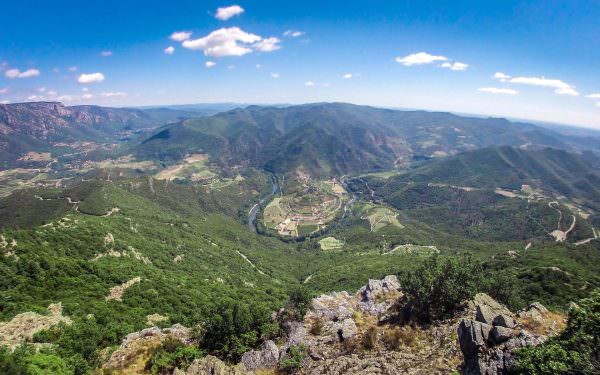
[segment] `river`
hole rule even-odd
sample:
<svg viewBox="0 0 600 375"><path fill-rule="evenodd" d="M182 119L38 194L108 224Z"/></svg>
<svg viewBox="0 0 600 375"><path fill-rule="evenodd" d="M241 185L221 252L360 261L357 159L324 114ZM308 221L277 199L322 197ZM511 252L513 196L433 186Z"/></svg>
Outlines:
<svg viewBox="0 0 600 375"><path fill-rule="evenodd" d="M262 204L273 196L279 189L278 178L272 174L271 178L272 188L271 193L262 199L256 204L251 208L248 214L248 220L247 224L249 229L255 233L257 233L256 221L256 217L259 209Z"/></svg>

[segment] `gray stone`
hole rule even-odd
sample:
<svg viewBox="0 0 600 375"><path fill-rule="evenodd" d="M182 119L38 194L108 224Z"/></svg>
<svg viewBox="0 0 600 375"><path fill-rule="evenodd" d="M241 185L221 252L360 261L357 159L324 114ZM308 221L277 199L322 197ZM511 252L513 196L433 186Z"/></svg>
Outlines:
<svg viewBox="0 0 600 375"><path fill-rule="evenodd" d="M343 339L348 339L354 337L357 333L357 327L353 319L346 319L342 322L341 326L340 331L341 329L341 335Z"/></svg>
<svg viewBox="0 0 600 375"><path fill-rule="evenodd" d="M186 371L186 375L247 375L250 373L242 363L234 366L229 366L219 359L213 356L209 355L201 359L197 359L190 365Z"/></svg>
<svg viewBox="0 0 600 375"><path fill-rule="evenodd" d="M242 355L241 362L247 370L254 371L261 369L269 369L276 368L279 360L279 349L273 341L269 340L262 344L261 350L258 350L247 352Z"/></svg>
<svg viewBox="0 0 600 375"><path fill-rule="evenodd" d="M516 322L513 318L509 316L504 314L497 315L494 319L492 324L495 326L499 326L508 328L512 328L516 327Z"/></svg>
<svg viewBox="0 0 600 375"><path fill-rule="evenodd" d="M513 336L513 331L509 328L504 327L500 326L495 326L492 331L492 335L493 341L496 344L500 344L507 341L508 340Z"/></svg>

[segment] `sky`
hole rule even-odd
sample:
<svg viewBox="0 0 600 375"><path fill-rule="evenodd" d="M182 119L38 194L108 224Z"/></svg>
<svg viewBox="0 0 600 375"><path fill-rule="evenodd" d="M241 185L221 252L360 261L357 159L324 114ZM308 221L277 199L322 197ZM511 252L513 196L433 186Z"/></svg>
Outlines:
<svg viewBox="0 0 600 375"><path fill-rule="evenodd" d="M61 101L68 105L93 104L112 106L138 106L228 102L266 104L332 101L388 107L447 111L543 121L600 128L600 0L481 1L376 1L284 1L171 1L21 0L4 2L0 11L0 102Z"/></svg>

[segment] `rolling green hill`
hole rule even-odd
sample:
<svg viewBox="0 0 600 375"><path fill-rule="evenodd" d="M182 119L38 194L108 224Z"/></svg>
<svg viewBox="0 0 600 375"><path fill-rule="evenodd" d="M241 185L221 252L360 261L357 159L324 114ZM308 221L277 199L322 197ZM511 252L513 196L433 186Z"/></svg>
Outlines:
<svg viewBox="0 0 600 375"><path fill-rule="evenodd" d="M547 146L572 150L577 148L568 141L568 137L534 125L512 123L503 119L466 118L450 114L419 111L400 111L337 103L320 103L280 108L251 106L244 109L237 109L206 118L185 120L161 130L135 148L135 152L139 157L166 160L180 159L185 153L198 152L208 153L223 166L250 165L267 169L279 173L287 173L299 167L314 175L339 175L369 171L385 170L406 165L413 160L426 159L456 154L464 151L500 144L538 148Z"/></svg>

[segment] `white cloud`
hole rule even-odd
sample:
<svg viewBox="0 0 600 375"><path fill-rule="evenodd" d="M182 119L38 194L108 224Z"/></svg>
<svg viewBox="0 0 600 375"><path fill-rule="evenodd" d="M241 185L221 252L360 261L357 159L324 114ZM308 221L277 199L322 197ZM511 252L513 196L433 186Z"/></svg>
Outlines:
<svg viewBox="0 0 600 375"><path fill-rule="evenodd" d="M246 32L237 27L223 28L214 31L204 37L193 40L187 40L182 43L183 47L194 50L203 50L204 54L208 56L220 57L227 56L242 56L248 53L252 52L251 45L262 40L260 36Z"/></svg>
<svg viewBox="0 0 600 375"><path fill-rule="evenodd" d="M11 79L20 78L28 78L35 77L40 75L40 71L36 69L29 69L23 72L18 69L10 69L5 71L5 76Z"/></svg>
<svg viewBox="0 0 600 375"><path fill-rule="evenodd" d="M9 101L7 100L2 100L4 101L0 101L0 104L9 104Z"/></svg>
<svg viewBox="0 0 600 375"><path fill-rule="evenodd" d="M253 43L253 47L258 51L263 52L271 52L279 49L282 47L279 45L280 41L281 40L275 37L270 37L268 38L262 39L262 40L254 44Z"/></svg>
<svg viewBox="0 0 600 375"><path fill-rule="evenodd" d="M418 65L427 64L433 63L437 61L447 61L449 58L442 56L437 56L433 55L423 52L413 54L402 57L397 57L395 61L406 66Z"/></svg>
<svg viewBox="0 0 600 375"><path fill-rule="evenodd" d="M180 31L178 32L174 32L170 35L170 39L178 42L182 42L189 39L193 33L185 31Z"/></svg>
<svg viewBox="0 0 600 375"><path fill-rule="evenodd" d="M303 84L308 87L312 87L316 85L315 84L313 81L307 81Z"/></svg>
<svg viewBox="0 0 600 375"><path fill-rule="evenodd" d="M32 101L42 100L43 98L44 97L40 97L36 95L30 95L27 99L27 100Z"/></svg>
<svg viewBox="0 0 600 375"><path fill-rule="evenodd" d="M271 75L270 76L275 79L276 79L280 78L280 74L278 73L273 72L269 74Z"/></svg>
<svg viewBox="0 0 600 375"><path fill-rule="evenodd" d="M54 69L53 67L52 71L55 73L59 73L60 71L60 69L55 67Z"/></svg>
<svg viewBox="0 0 600 375"><path fill-rule="evenodd" d="M38 92L42 92L46 91L46 87L41 87L37 89Z"/></svg>
<svg viewBox="0 0 600 375"><path fill-rule="evenodd" d="M296 30L286 30L283 34L284 36L288 36L296 38L297 37L299 37L305 34L305 32Z"/></svg>
<svg viewBox="0 0 600 375"><path fill-rule="evenodd" d="M443 68L447 68L454 71L465 71L468 67L470 65L460 62L454 62L452 63L448 62L444 62L444 63L440 65Z"/></svg>
<svg viewBox="0 0 600 375"><path fill-rule="evenodd" d="M227 20L234 16L242 14L244 11L244 9L238 5L233 5L231 6L218 8L215 17L216 18L223 21Z"/></svg>
<svg viewBox="0 0 600 375"><path fill-rule="evenodd" d="M230 70L235 69L237 67L233 64L229 65L228 64L227 69Z"/></svg>
<svg viewBox="0 0 600 375"><path fill-rule="evenodd" d="M210 68L214 67L215 65L216 67L216 63L212 61L208 61L205 63L205 67Z"/></svg>
<svg viewBox="0 0 600 375"><path fill-rule="evenodd" d="M494 94L496 94L517 95L518 91L511 89L505 88L485 87L483 88L479 88L478 91Z"/></svg>
<svg viewBox="0 0 600 375"><path fill-rule="evenodd" d="M324 83L320 86L324 87L328 87L331 85L328 83Z"/></svg>
<svg viewBox="0 0 600 375"><path fill-rule="evenodd" d="M100 95L104 97L122 97L126 96L126 93L122 92L102 92Z"/></svg>
<svg viewBox="0 0 600 375"><path fill-rule="evenodd" d="M173 46L168 46L168 47L164 49L164 53L170 55L172 55L174 53L175 49Z"/></svg>
<svg viewBox="0 0 600 375"><path fill-rule="evenodd" d="M68 68L69 71L74 72L78 70L78 67L76 66L72 66Z"/></svg>
<svg viewBox="0 0 600 375"><path fill-rule="evenodd" d="M56 91L52 90L51 90L46 93L50 96L55 96L59 94Z"/></svg>
<svg viewBox="0 0 600 375"><path fill-rule="evenodd" d="M93 98L93 95L88 93L82 95L82 99L89 99Z"/></svg>
<svg viewBox="0 0 600 375"><path fill-rule="evenodd" d="M103 57L109 57L113 55L113 52L111 51L103 51L99 54Z"/></svg>
<svg viewBox="0 0 600 375"><path fill-rule="evenodd" d="M261 64L257 64L255 65L256 69L261 69L262 67L262 65Z"/></svg>
<svg viewBox="0 0 600 375"><path fill-rule="evenodd" d="M0 94L6 94L9 90L9 88L7 87L0 89Z"/></svg>
<svg viewBox="0 0 600 375"><path fill-rule="evenodd" d="M597 101L596 106L600 107L600 102L598 102Z"/></svg>
<svg viewBox="0 0 600 375"><path fill-rule="evenodd" d="M345 79L351 79L353 76L353 74L349 73L347 73L343 75L342 78Z"/></svg>
<svg viewBox="0 0 600 375"><path fill-rule="evenodd" d="M82 84L94 83L98 83L104 81L105 78L103 74L98 72L99 73L81 74L78 79L78 82Z"/></svg>
<svg viewBox="0 0 600 375"><path fill-rule="evenodd" d="M512 77L501 72L496 72L492 77L492 78L500 80L501 82L505 82Z"/></svg>
<svg viewBox="0 0 600 375"><path fill-rule="evenodd" d="M508 82L513 83L529 85L542 87L555 88L554 92L559 95L565 95L578 96L579 94L575 89L575 87L563 81L556 79L548 79L544 77L515 77L509 79Z"/></svg>
<svg viewBox="0 0 600 375"><path fill-rule="evenodd" d="M600 99L600 93L596 93L588 95L587 94L587 98L594 99Z"/></svg>
<svg viewBox="0 0 600 375"><path fill-rule="evenodd" d="M87 92L89 91L89 88L85 87L84 88L83 86L82 91Z"/></svg>

